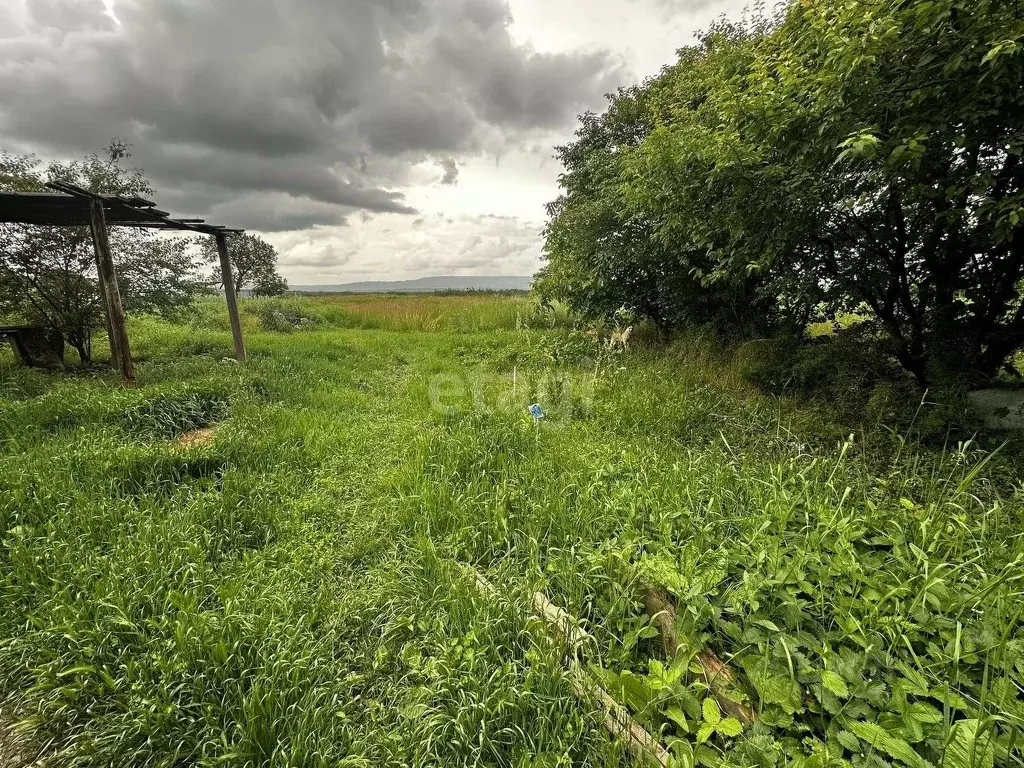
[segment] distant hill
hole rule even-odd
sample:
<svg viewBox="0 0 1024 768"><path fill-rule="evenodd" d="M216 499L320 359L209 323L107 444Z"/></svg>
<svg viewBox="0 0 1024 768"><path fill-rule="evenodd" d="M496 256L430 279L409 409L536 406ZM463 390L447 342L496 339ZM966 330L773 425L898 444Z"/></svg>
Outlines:
<svg viewBox="0 0 1024 768"><path fill-rule="evenodd" d="M389 292L412 293L426 293L430 292L484 290L490 291L529 290L533 281L533 277L527 276L440 276L401 281L375 281L330 285L290 285L290 290L301 292L320 293L376 293Z"/></svg>

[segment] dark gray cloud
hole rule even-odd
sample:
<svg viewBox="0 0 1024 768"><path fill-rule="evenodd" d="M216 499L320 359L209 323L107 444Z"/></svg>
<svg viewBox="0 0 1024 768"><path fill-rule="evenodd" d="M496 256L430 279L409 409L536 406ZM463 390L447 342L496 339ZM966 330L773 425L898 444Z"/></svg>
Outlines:
<svg viewBox="0 0 1024 768"><path fill-rule="evenodd" d="M231 222L232 226L264 232L279 232L310 229L323 226L339 225L345 223L345 213L350 210L333 205L280 193L249 193L222 203L214 203L209 206L207 214L213 222ZM181 204L188 205L187 198Z"/></svg>
<svg viewBox="0 0 1024 768"><path fill-rule="evenodd" d="M220 216L228 224L267 230L339 223L351 211L412 213L401 192L413 164L442 155L445 183L454 183L458 168L455 157L508 147L569 126L578 110L601 103L600 95L624 79L620 61L606 53L542 54L513 40L509 30L511 17L505 0L120 0L113 5L116 23L99 0L0 0L0 119L0 147L68 157L98 150L116 135L134 141L134 160L183 214Z"/></svg>

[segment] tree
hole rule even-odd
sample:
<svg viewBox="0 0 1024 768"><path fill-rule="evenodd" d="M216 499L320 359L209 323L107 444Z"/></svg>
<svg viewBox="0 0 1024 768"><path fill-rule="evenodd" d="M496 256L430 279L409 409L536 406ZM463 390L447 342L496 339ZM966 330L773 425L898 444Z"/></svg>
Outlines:
<svg viewBox="0 0 1024 768"><path fill-rule="evenodd" d="M867 310L899 361L924 387L974 385L991 378L1024 341L1024 306L1019 288L1024 277L1024 103L1019 94L1024 75L1024 20L1011 0L878 0L869 4L799 0L772 18L756 18L743 25L718 22L695 46L681 50L678 62L641 88L651 125L634 145L616 147L607 187L613 189L616 236L623 236L622 222L644 222L648 258L660 249L679 258L680 264L657 278L659 290L671 289L666 276L681 269L700 278L699 291L682 299L690 307L706 290L747 284L759 300L798 330L811 311ZM549 252L558 258L560 244L549 234ZM596 248L598 236L582 234L589 247ZM607 278L613 271L600 263L596 268ZM628 263L627 256L614 256L618 268Z"/></svg>
<svg viewBox="0 0 1024 768"><path fill-rule="evenodd" d="M711 236L702 238L682 227L673 228L658 207L634 204L638 197L630 186L630 179L650 173L634 163L659 126L670 121L681 83L695 92L686 98L699 100L699 91L715 78L717 64L706 47L681 51L680 61L643 85L621 90L609 98L609 107L603 115L584 114L574 142L556 150L565 169L559 180L563 194L548 206L549 222L546 232L545 265L535 286L545 297L561 299L585 316L607 316L623 306L653 321L662 333L684 325L709 325L729 335L763 335L786 323L787 308L771 290L765 290L766 277L755 272L721 270ZM729 56L750 45L758 33L729 27ZM670 179L665 181L664 196L677 194ZM700 204L700 194L691 201L675 201L679 207Z"/></svg>
<svg viewBox="0 0 1024 768"><path fill-rule="evenodd" d="M287 282L276 270L278 254L273 246L258 236L246 234L228 236L228 245L235 291L240 295L244 288L251 287L252 296L279 296L288 290ZM213 270L212 281L223 286L222 274L219 266L219 256L215 242L211 240L205 246L206 260L218 264Z"/></svg>
<svg viewBox="0 0 1024 768"><path fill-rule="evenodd" d="M800 101L818 126L800 125L804 137L817 136L807 148L786 153L796 179L813 179L815 238L801 254L800 263L810 272L821 272L843 288L840 304L867 303L892 340L897 359L926 386L977 385L992 377L1024 340L1024 309L1019 288L1024 275L1024 165L1020 162L1024 137L1024 106L1020 85L1024 80L1024 19L1015 3L1004 0L941 0L921 4L890 1L873 6L831 8L817 2L793 7L765 60L793 74L776 80L761 74L759 83L777 82L770 101L784 107ZM770 136L776 140L797 126L783 119Z"/></svg>
<svg viewBox="0 0 1024 768"><path fill-rule="evenodd" d="M86 363L92 358L92 331L103 327L105 320L98 288L91 234L87 227L0 225L0 285L4 298L0 305L0 312L59 332ZM126 311L167 313L191 302L202 286L195 274L196 254L190 239L171 239L143 229L112 227L110 239L118 271L119 285ZM51 162L43 172L35 156L0 155L0 188L15 191L46 191L43 179L73 183L99 193L132 196L148 196L154 192L140 171L121 164L130 156L128 144L114 139L102 158L94 154L70 163Z"/></svg>

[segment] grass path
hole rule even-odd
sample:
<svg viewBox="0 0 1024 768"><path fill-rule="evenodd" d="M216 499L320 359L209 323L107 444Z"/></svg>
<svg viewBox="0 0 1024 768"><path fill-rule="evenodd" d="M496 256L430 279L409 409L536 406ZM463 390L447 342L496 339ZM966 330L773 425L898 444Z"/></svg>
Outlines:
<svg viewBox="0 0 1024 768"><path fill-rule="evenodd" d="M583 620L595 637L594 670L647 727L671 743L680 764L912 766L936 765L951 742L1012 765L1020 721L1022 515L1015 464L965 445L943 453L911 449L881 432L846 440L815 412L713 386L706 364L642 352L595 367L585 340L560 332L498 330L470 333L337 329L250 336L251 360L242 367L225 361L228 336L150 321L137 328L140 390L121 392L108 377L75 380L13 372L4 377L0 420L0 601L0 693L52 765L617 765L623 754L572 696L557 650L536 633L522 608L538 587ZM707 688L688 662L707 647L738 668L763 724L744 734L709 711ZM663 660L638 595L641 584L664 588L679 608L680 657ZM497 601L481 598L458 564L479 567L500 590ZM214 443L176 447L174 437L220 420ZM535 426L522 405L542 401L549 418Z"/></svg>

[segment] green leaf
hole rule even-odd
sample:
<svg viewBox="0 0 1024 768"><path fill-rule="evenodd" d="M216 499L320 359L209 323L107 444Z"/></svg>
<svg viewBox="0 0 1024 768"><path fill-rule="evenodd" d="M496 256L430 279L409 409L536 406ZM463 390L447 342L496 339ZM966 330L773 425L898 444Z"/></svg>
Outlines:
<svg viewBox="0 0 1024 768"><path fill-rule="evenodd" d="M929 689L927 680L921 672L902 661L898 661L894 667L901 673L903 679L900 682L905 690L918 696L925 696L929 695Z"/></svg>
<svg viewBox="0 0 1024 768"><path fill-rule="evenodd" d="M906 716L915 720L920 723L933 724L942 723L943 717L940 711L932 705L922 702L915 702L908 707L905 713Z"/></svg>
<svg viewBox="0 0 1024 768"><path fill-rule="evenodd" d="M909 718L905 712L901 724L902 734L905 740L912 744L918 743L924 740L924 730L922 725L919 721Z"/></svg>
<svg viewBox="0 0 1024 768"><path fill-rule="evenodd" d="M693 748L689 742L681 739L674 739L669 744L674 760L672 764L678 768L693 768L695 761Z"/></svg>
<svg viewBox="0 0 1024 768"><path fill-rule="evenodd" d="M636 711L643 711L650 705L654 698L654 694L646 679L627 671L620 676L619 681L625 702Z"/></svg>
<svg viewBox="0 0 1024 768"><path fill-rule="evenodd" d="M81 674L90 674L96 672L95 667L88 665L80 665L75 667L65 670L57 674L58 678Z"/></svg>
<svg viewBox="0 0 1024 768"><path fill-rule="evenodd" d="M951 708L966 712L970 709L968 703L946 683L940 685L932 688L929 695Z"/></svg>
<svg viewBox="0 0 1024 768"><path fill-rule="evenodd" d="M834 672L826 670L821 673L821 681L823 686L829 691L839 697L844 699L849 697L849 690L846 683L840 675Z"/></svg>
<svg viewBox="0 0 1024 768"><path fill-rule="evenodd" d="M721 711L716 701L711 698L705 698L702 703L702 713L704 722L712 726L717 726L721 721Z"/></svg>
<svg viewBox="0 0 1024 768"><path fill-rule="evenodd" d="M990 728L981 729L979 719L966 719L956 722L952 727L949 740L942 758L942 768L994 768L994 745Z"/></svg>
<svg viewBox="0 0 1024 768"><path fill-rule="evenodd" d="M716 749L704 745L696 747L695 756L698 764L705 766L707 768L721 768L722 761L718 751Z"/></svg>
<svg viewBox="0 0 1024 768"><path fill-rule="evenodd" d="M1020 46L1017 40L1009 39L1000 42L991 48L987 54L982 58L982 64L986 64L991 62L996 58L1004 54L1011 54L1019 50Z"/></svg>
<svg viewBox="0 0 1024 768"><path fill-rule="evenodd" d="M930 764L923 758L904 740L891 735L883 728L875 723L867 722L853 722L848 726L858 737L869 743L869 745L887 754L891 757L913 768L929 768Z"/></svg>
<svg viewBox="0 0 1024 768"><path fill-rule="evenodd" d="M681 708L674 706L664 711L664 716L670 721L676 724L682 732L687 733L690 731L689 724L685 715Z"/></svg>
<svg viewBox="0 0 1024 768"><path fill-rule="evenodd" d="M860 753L860 743L857 737L852 733L846 730L842 730L837 733L837 738L841 745L848 750L855 753Z"/></svg>
<svg viewBox="0 0 1024 768"><path fill-rule="evenodd" d="M706 742L714 734L715 730L714 726L706 723L700 727L696 736L696 740L698 745Z"/></svg>
<svg viewBox="0 0 1024 768"><path fill-rule="evenodd" d="M791 678L786 668L773 665L771 661L763 657L743 659L743 666L751 683L755 687L762 704L777 704L788 714L795 714L803 709L803 701L799 684Z"/></svg>
<svg viewBox="0 0 1024 768"><path fill-rule="evenodd" d="M717 732L727 737L734 738L738 736L742 733L743 729L742 723L736 718L732 717L728 717L721 721L716 728Z"/></svg>
<svg viewBox="0 0 1024 768"><path fill-rule="evenodd" d="M666 682L669 684L674 684L680 680L687 669L689 661L688 655L681 648L677 653L676 657L671 664L666 674Z"/></svg>

